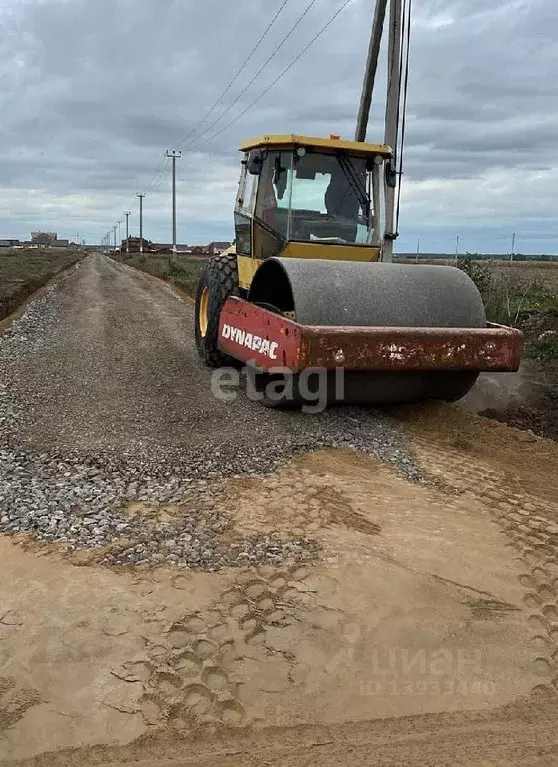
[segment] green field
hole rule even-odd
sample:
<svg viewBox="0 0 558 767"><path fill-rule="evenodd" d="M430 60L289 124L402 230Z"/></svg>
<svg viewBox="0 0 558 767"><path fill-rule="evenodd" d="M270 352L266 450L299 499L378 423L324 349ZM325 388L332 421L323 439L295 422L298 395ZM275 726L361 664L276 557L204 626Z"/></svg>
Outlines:
<svg viewBox="0 0 558 767"><path fill-rule="evenodd" d="M202 270L205 263L205 259L194 258L177 255L176 260L176 267L170 268L168 256L145 254L133 254L129 256L121 256L117 254L112 257L121 262L173 283L187 294L193 296Z"/></svg>

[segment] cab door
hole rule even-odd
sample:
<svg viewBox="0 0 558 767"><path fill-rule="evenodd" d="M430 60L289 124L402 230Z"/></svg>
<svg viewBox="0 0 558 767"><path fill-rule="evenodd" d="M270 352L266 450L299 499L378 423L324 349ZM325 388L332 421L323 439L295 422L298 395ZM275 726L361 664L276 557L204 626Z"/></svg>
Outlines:
<svg viewBox="0 0 558 767"><path fill-rule="evenodd" d="M258 176L248 173L248 155L246 155L242 165L242 170L236 202L234 217L236 248L237 255L251 257L253 253L252 242L252 228L253 214L256 196Z"/></svg>

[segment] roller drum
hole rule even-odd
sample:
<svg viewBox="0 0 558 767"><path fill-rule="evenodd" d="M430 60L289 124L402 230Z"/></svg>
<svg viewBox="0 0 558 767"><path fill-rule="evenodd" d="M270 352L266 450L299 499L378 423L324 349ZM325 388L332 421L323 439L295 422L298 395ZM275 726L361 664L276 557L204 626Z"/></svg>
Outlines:
<svg viewBox="0 0 558 767"><path fill-rule="evenodd" d="M272 258L264 261L255 274L248 296L249 301L281 313L290 313L299 324L314 326L415 327L481 328L486 326L486 318L480 293L470 278L462 270L447 266L349 262L329 260ZM367 404L383 404L422 401L432 399L455 401L465 395L475 383L478 373L456 371L391 373L375 371L345 371L345 402ZM333 391L329 401L337 401Z"/></svg>

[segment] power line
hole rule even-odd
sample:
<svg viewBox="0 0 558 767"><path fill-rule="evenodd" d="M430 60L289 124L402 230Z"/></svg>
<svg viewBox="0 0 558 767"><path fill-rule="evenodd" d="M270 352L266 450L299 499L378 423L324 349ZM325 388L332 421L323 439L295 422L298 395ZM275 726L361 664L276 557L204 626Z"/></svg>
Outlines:
<svg viewBox="0 0 558 767"><path fill-rule="evenodd" d="M223 118L234 107L271 61L293 33L303 19L308 13L318 0L310 0L309 4L299 16L287 33L276 47L271 54L261 66L249 82L240 92L227 108L194 140L194 144L214 128ZM180 147L188 149L192 147L185 147L181 142ZM351 0L347 0L346 5ZM291 65L300 57L293 61Z"/></svg>
<svg viewBox="0 0 558 767"><path fill-rule="evenodd" d="M187 135L178 142L178 146L182 145L193 135L219 104L231 88L254 55L287 4L289 0L283 0L281 5L262 34L250 53L239 68L232 79L205 115ZM165 176L169 165L167 157L158 167L145 190L145 194L150 194L157 190ZM139 206L136 204L131 211L135 213ZM300 20L305 14L298 18ZM272 56L277 52L278 47ZM312 5L317 0L313 0Z"/></svg>
<svg viewBox="0 0 558 767"><path fill-rule="evenodd" d="M167 179L170 166L172 161L168 159L163 169L159 174L157 178L149 190L148 194L153 195L158 192L163 182Z"/></svg>
<svg viewBox="0 0 558 767"><path fill-rule="evenodd" d="M195 134L198 129L213 112L231 88L252 58L287 4L289 0L283 0L281 5L264 31L250 53L238 69L233 77L226 87L221 93L207 112L198 122L191 131L178 142L178 145L183 145Z"/></svg>
<svg viewBox="0 0 558 767"><path fill-rule="evenodd" d="M292 61L259 96L223 128L216 133L199 143L195 143L190 149L195 149L207 143L217 137L234 124L259 102L284 76L317 40L351 1L352 0L345 0L341 6L330 18L310 41L299 53Z"/></svg>
<svg viewBox="0 0 558 767"><path fill-rule="evenodd" d="M150 190L155 181L159 176L165 172L167 163L166 158L160 162L155 171L148 184L146 185L145 190Z"/></svg>
<svg viewBox="0 0 558 767"><path fill-rule="evenodd" d="M149 194L155 191L166 176L170 163L169 159L165 154L165 158L161 166L159 171L155 174L150 183L145 190L145 194Z"/></svg>
<svg viewBox="0 0 558 767"><path fill-rule="evenodd" d="M144 197L148 194L152 194L158 189L166 175L168 169L170 165L170 162L166 156L151 179L150 183L145 187L146 191L141 195ZM135 213L139 210L139 204L136 202L131 211L131 215Z"/></svg>
<svg viewBox="0 0 558 767"><path fill-rule="evenodd" d="M244 109L221 129L212 135L200 142L201 137L211 130L234 105L248 89L286 41L317 0L312 0L286 35L250 82L227 109L201 134L197 137L192 145L187 149L196 149L200 146L204 145L220 135L237 122L262 99L266 96L269 92L292 68L309 49L322 35L352 0L345 0L338 9L294 58L266 88ZM149 188L150 193L154 193L164 177L168 161L167 160L163 168L159 173L155 173ZM142 201L140 197L140 212L142 207Z"/></svg>

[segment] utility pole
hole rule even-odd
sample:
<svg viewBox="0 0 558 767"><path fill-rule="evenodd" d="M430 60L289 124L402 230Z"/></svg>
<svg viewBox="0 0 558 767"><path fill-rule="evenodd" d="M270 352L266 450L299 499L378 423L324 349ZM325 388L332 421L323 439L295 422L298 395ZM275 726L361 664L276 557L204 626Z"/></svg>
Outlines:
<svg viewBox="0 0 558 767"><path fill-rule="evenodd" d="M510 259L510 266L513 262L513 261L515 253L515 247L516 233L513 233L512 239L512 243Z"/></svg>
<svg viewBox="0 0 558 767"><path fill-rule="evenodd" d="M401 93L402 79L405 68L401 53L408 55L403 38L409 32L410 18L410 6L403 6L403 0L389 0L389 19L388 23L389 35L387 65L388 63L384 143L393 150L393 155L383 168L384 174L385 223L383 235L382 260L386 262L392 262L393 258L394 241L397 237L396 224L396 204L399 194L398 186L402 181L398 176L398 161L397 152L401 111ZM376 0L375 9L356 128L355 137L356 141L365 141L366 132L378 63L383 29L385 25L388 0Z"/></svg>
<svg viewBox="0 0 558 767"><path fill-rule="evenodd" d="M122 220L120 220L117 222L118 228L118 247L119 253L121 250L121 228Z"/></svg>
<svg viewBox="0 0 558 767"><path fill-rule="evenodd" d="M129 217L132 213L129 211L125 211L124 214L126 218L126 250L127 256L129 253Z"/></svg>
<svg viewBox="0 0 558 767"><path fill-rule="evenodd" d="M420 239L417 239L417 243L416 258L416 263L420 262L419 261L420 247Z"/></svg>
<svg viewBox="0 0 558 767"><path fill-rule="evenodd" d="M176 256L177 232L176 209L176 160L181 157L181 152L176 150L170 151L168 149L165 156L172 159L172 199L173 227L173 241L172 254L168 264L174 266L176 263Z"/></svg>
<svg viewBox="0 0 558 767"><path fill-rule="evenodd" d="M459 233L456 237L456 245L455 258L455 262L457 263L459 255L460 235L459 237Z"/></svg>
<svg viewBox="0 0 558 767"><path fill-rule="evenodd" d="M139 202L140 232L140 254L143 254L143 199L146 195L138 193L136 196L139 198Z"/></svg>
<svg viewBox="0 0 558 767"><path fill-rule="evenodd" d="M117 242L117 226L115 225L113 226L114 238L114 246L116 250Z"/></svg>
<svg viewBox="0 0 558 767"><path fill-rule="evenodd" d="M386 111L384 143L395 151L398 141L400 106L401 79L402 71L400 62L402 41L402 0L390 0L388 63L388 79ZM397 183L397 158L394 153L385 170L387 177L385 187L385 203L386 225L383 260L391 263L393 259L393 244L397 234L395 230L395 210Z"/></svg>
<svg viewBox="0 0 558 767"><path fill-rule="evenodd" d="M355 134L355 141L364 142L366 139L366 135L369 118L370 109L376 74L387 5L387 0L376 0L376 3L365 71Z"/></svg>

